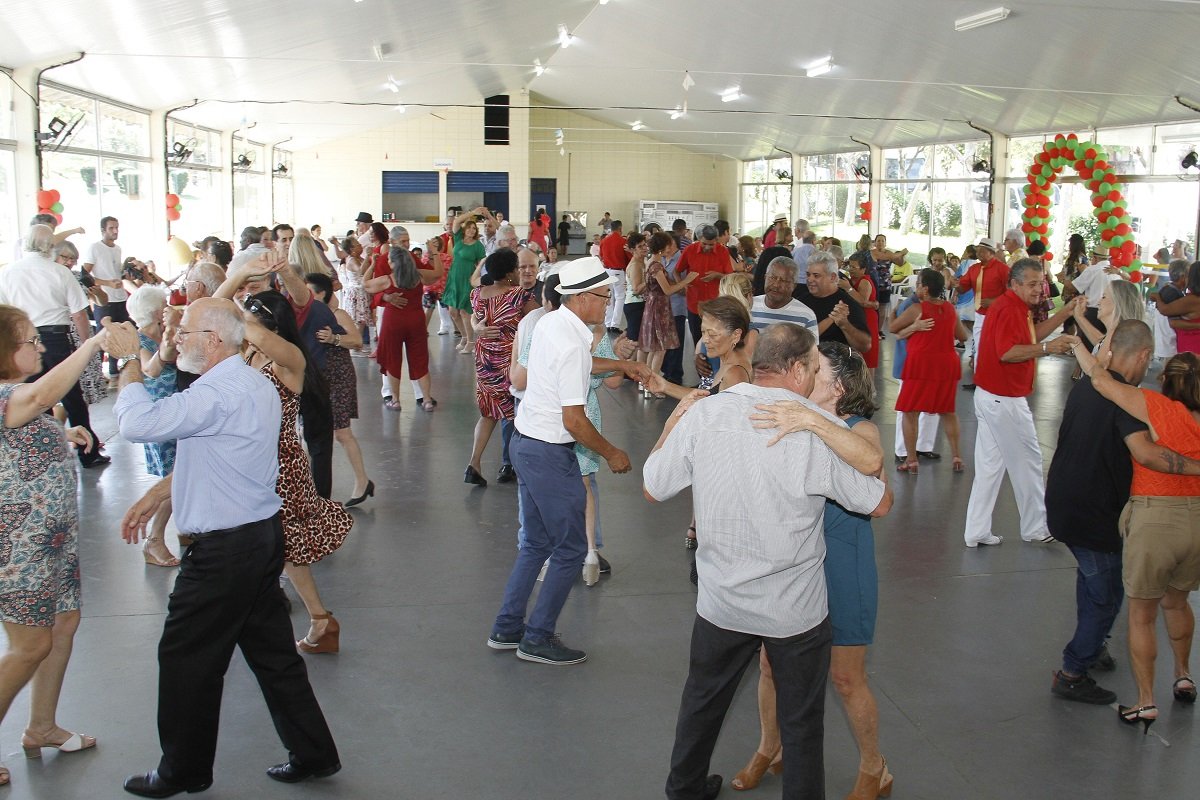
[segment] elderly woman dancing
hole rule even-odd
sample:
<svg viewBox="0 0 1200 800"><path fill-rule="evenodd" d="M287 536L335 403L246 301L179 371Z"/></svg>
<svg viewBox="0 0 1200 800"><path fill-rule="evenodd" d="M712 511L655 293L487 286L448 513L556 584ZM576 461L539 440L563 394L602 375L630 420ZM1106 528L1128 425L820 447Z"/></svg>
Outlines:
<svg viewBox="0 0 1200 800"><path fill-rule="evenodd" d="M96 746L96 738L62 729L56 721L57 705L80 617L80 582L77 490L71 443L90 451L96 442L82 426L64 430L47 411L75 385L93 355L102 351L125 358L137 352L136 332L131 325L109 325L32 384L23 381L41 372L44 347L35 326L23 310L0 304L0 508L0 539L7 544L0 554L0 616L9 643L0 662L0 720L5 716L18 692L32 680L30 718L21 741L27 758L39 758L41 748L55 748L67 754ZM10 782L9 768L0 765L0 786Z"/></svg>

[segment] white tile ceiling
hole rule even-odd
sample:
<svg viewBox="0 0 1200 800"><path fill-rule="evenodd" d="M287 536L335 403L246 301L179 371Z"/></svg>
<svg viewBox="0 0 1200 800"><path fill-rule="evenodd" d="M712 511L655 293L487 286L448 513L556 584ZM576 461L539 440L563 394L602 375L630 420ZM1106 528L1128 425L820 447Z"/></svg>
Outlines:
<svg viewBox="0 0 1200 800"><path fill-rule="evenodd" d="M285 140L295 148L394 121L398 101L416 115L446 104L479 104L484 96L530 89L532 103L577 108L596 119L624 126L641 119L650 138L736 159L769 155L776 147L796 153L853 149L852 138L885 146L979 136L968 124L1013 134L1200 118L1174 100L1176 94L1200 104L1200 61L1192 54L1200 35L1200 3L1190 0L814 0L804 2L667 0L452 0L440 3L384 0L4 0L0 65L15 67L61 59L75 49L88 53L81 62L47 72L47 78L153 110L203 101L177 116L221 130L255 124L251 137L264 142ZM952 21L1001 2L1013 10L1007 21L956 34ZM803 66L830 55L835 69L824 77L806 78ZM566 49L558 47L558 24L565 24L577 39ZM723 104L718 94L736 85L742 98ZM688 115L672 121L668 112L687 100ZM579 141L602 132L573 131L568 138ZM535 57L548 68L539 78L532 71ZM398 93L383 88L390 76L398 82ZM696 83L683 91L685 69Z"/></svg>

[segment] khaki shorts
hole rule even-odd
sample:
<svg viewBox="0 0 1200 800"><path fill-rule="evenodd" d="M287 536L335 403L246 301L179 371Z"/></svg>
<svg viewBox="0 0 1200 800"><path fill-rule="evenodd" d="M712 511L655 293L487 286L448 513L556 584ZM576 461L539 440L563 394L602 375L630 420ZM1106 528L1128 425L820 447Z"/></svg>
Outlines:
<svg viewBox="0 0 1200 800"><path fill-rule="evenodd" d="M1134 497L1129 500L1121 515L1119 529L1124 540L1123 565L1123 583L1128 597L1138 599L1159 599L1169 587L1186 593L1200 588L1200 497Z"/></svg>

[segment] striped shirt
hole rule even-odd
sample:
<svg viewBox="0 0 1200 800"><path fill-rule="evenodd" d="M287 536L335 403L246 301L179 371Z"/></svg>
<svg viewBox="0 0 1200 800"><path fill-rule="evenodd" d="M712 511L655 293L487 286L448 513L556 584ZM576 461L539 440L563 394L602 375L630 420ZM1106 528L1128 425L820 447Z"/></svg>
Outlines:
<svg viewBox="0 0 1200 800"><path fill-rule="evenodd" d="M868 513L876 508L886 489L880 480L862 475L837 457L818 437L808 432L794 433L768 448L777 431L755 429L750 419L757 404L791 399L816 409L810 401L786 390L743 383L698 402L681 419L659 450L651 454L644 467L644 487L651 496L663 501L691 485L699 541L696 561L699 578L697 613L715 626L754 635L784 639L812 629L828 616L824 566L823 518L827 496L851 512Z"/></svg>
<svg viewBox="0 0 1200 800"><path fill-rule="evenodd" d="M751 312L751 330L760 330L772 324L784 322L794 323L807 328L816 335L818 323L815 313L805 304L793 298L786 306L778 309L769 308L766 304L765 295L754 296Z"/></svg>

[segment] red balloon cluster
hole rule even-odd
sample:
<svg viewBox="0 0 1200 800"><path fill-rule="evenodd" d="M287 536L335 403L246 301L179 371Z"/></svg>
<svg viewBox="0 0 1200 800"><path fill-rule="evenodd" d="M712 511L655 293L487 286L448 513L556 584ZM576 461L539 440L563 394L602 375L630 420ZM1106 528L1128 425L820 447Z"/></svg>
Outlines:
<svg viewBox="0 0 1200 800"><path fill-rule="evenodd" d="M1099 145L1089 142L1080 142L1074 133L1065 136L1059 135L1036 156L1027 175L1028 185L1024 187L1024 211L1021 228L1028 243L1049 238L1051 234L1050 224L1051 190L1053 183L1064 167L1072 166L1091 191L1095 216L1101 227L1101 239L1108 248L1110 263L1136 274L1142 263L1135 258L1136 248L1134 233L1116 175ZM1048 261L1051 257L1048 252L1045 257Z"/></svg>
<svg viewBox="0 0 1200 800"><path fill-rule="evenodd" d="M168 220L173 222L179 220L181 216L182 207L181 200L177 194L171 193L166 194L166 215Z"/></svg>
<svg viewBox="0 0 1200 800"><path fill-rule="evenodd" d="M872 203L869 201L864 201L859 204L859 217L864 221L870 221L872 214Z"/></svg>
<svg viewBox="0 0 1200 800"><path fill-rule="evenodd" d="M61 224L63 219L61 213L63 209L60 193L56 190L38 190L36 197L39 210L38 214L50 214L54 216L56 220L56 224Z"/></svg>

